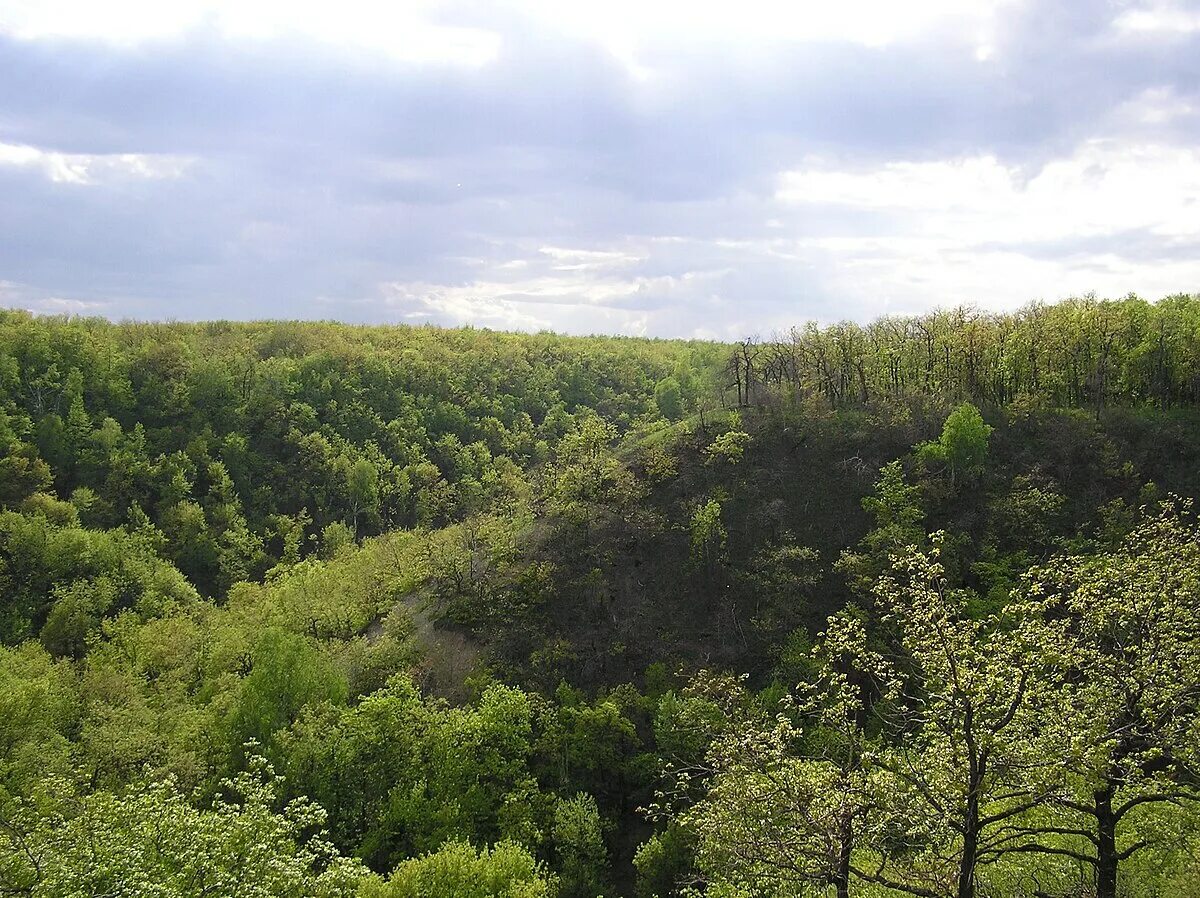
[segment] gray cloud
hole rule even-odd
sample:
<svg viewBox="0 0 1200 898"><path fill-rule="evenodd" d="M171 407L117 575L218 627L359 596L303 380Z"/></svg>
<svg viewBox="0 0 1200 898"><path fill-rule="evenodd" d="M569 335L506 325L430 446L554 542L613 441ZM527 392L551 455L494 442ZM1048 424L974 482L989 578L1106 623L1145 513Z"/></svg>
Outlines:
<svg viewBox="0 0 1200 898"><path fill-rule="evenodd" d="M159 317L334 316L357 320L425 319L503 324L678 334L765 330L804 318L870 317L890 308L878 297L848 294L874 259L828 251L820 240L906 234L915 226L905 208L863 210L840 202L782 203L777 195L781 172L811 165L865 174L891 162L991 157L1029 178L1092 138L1186 147L1200 138L1200 34L1115 30L1116 6L1045 2L1023 6L1005 20L985 61L967 40L937 32L881 47L842 43L727 45L650 41L638 53L654 74L643 82L597 43L564 37L510 10L470 21L501 34L499 57L480 68L409 64L312 42L231 40L210 29L125 48L92 41L0 37L0 143L77 156L155 154L190 160L179 177L99 176L87 184L52 180L38 164L0 164L0 280L11 285L0 302L77 302L110 314ZM1048 239L975 241L977 251L1069 265L1102 253L1148 264L1167 258L1184 263L1190 238L1139 227L1131 240L1114 208L1113 233ZM556 271L544 247L626 254L630 261L607 269ZM934 285L923 300L929 305L972 298Z"/></svg>

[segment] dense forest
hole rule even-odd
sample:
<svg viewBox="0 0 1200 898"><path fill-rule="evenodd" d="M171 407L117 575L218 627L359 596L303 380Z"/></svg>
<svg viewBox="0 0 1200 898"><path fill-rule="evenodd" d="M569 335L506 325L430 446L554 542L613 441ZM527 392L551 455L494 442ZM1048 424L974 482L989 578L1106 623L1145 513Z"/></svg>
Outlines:
<svg viewBox="0 0 1200 898"><path fill-rule="evenodd" d="M0 896L435 898L762 898L780 896L1109 898L1200 894L1200 384L1200 296L1084 298L997 315L966 309L794 330L731 344L322 323L121 323L0 311Z"/></svg>

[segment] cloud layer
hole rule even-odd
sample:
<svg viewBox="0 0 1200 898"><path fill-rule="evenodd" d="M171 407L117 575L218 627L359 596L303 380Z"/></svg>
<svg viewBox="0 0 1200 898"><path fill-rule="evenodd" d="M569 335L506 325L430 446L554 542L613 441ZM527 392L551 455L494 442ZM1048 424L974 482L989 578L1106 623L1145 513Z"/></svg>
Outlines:
<svg viewBox="0 0 1200 898"><path fill-rule="evenodd" d="M730 337L811 319L837 320L965 302L995 309L1092 290L1109 295L1200 290L1200 6L1194 3L848 2L827 13L779 18L775 4L585 4L413 5L381 16L378 5L352 2L316 9L263 3L104 4L0 1L0 303L36 309L156 318L293 317L476 324L491 327Z"/></svg>

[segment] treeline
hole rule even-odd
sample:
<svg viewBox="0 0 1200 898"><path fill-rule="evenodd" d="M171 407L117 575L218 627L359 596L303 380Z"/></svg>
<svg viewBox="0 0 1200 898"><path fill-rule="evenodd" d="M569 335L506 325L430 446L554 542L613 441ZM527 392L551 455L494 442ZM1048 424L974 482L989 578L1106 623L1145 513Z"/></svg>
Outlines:
<svg viewBox="0 0 1200 898"><path fill-rule="evenodd" d="M995 407L1023 398L1049 407L1100 408L1115 404L1153 404L1162 407L1200 402L1200 297L1182 294L1151 303L1131 295L1123 300L1071 299L1053 304L1032 304L1015 313L987 313L965 307L910 317L883 317L865 326L847 322L824 328L812 323L768 340L745 339L726 357L727 386L740 406L763 402L783 394L818 397L834 408L925 395Z"/></svg>

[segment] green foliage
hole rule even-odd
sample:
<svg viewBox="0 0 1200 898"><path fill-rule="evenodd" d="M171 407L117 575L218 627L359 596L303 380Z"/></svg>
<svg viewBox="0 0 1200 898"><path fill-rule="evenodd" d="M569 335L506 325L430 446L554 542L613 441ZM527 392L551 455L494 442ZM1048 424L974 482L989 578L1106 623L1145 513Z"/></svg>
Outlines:
<svg viewBox="0 0 1200 898"><path fill-rule="evenodd" d="M642 895L851 895L1190 894L1200 830L1196 787L1200 538L1185 499L1200 493L1195 299L1082 301L995 317L962 312L797 330L783 343L739 343L736 365L720 370L723 346L315 324L117 325L0 313L0 890L33 895ZM739 412L717 412L725 382L738 388Z"/></svg>
<svg viewBox="0 0 1200 898"><path fill-rule="evenodd" d="M912 843L928 847L898 861L903 879L929 888L939 881L956 881L958 896L972 896L983 865L999 856L994 847L1007 820L1022 810L1040 803L1056 770L1051 759L1058 740L1040 722L1052 705L1057 654L1035 622L1012 608L999 620L980 621L969 616L970 593L950 586L938 558L941 540L936 534L930 552L910 550L875 589L887 622L899 629L899 640L912 664L907 679L894 687L908 697L899 713L897 747L881 756L880 763L889 785L884 805Z"/></svg>
<svg viewBox="0 0 1200 898"><path fill-rule="evenodd" d="M500 842L493 847L476 850L464 841L450 841L434 852L402 862L386 882L367 882L359 894L361 898L443 898L450 895L456 898L555 898L554 878L522 847L510 842Z"/></svg>
<svg viewBox="0 0 1200 898"><path fill-rule="evenodd" d="M706 462L711 463L723 463L734 465L742 461L746 449L752 441L749 434L740 430L729 430L719 436L705 448Z"/></svg>
<svg viewBox="0 0 1200 898"><path fill-rule="evenodd" d="M671 823L661 833L657 833L639 847L633 861L637 873L636 890L637 898L667 898L677 893L680 885L695 878L693 855L694 839L684 827Z"/></svg>
<svg viewBox="0 0 1200 898"><path fill-rule="evenodd" d="M694 510L690 523L690 541L692 558L699 563L706 565L714 564L726 546L728 534L722 522L722 505L717 499L709 499Z"/></svg>
<svg viewBox="0 0 1200 898"><path fill-rule="evenodd" d="M617 433L613 425L595 416L585 416L560 441L556 458L546 485L547 503L551 511L569 515L586 514L586 503L623 505L637 498L638 485L630 470L611 450Z"/></svg>
<svg viewBox="0 0 1200 898"><path fill-rule="evenodd" d="M18 439L11 427L7 417L0 409L0 507L13 506L30 496L48 489L52 482L52 473L48 464L38 456L35 447Z"/></svg>
<svg viewBox="0 0 1200 898"><path fill-rule="evenodd" d="M674 801L685 801L667 816L696 835L696 861L711 885L752 895L766 883L782 889L835 888L839 894L876 887L912 894L965 898L994 891L1008 895L1028 887L1071 889L1083 865L1100 896L1116 896L1120 869L1133 869L1145 894L1159 894L1160 872L1137 864L1137 854L1147 852L1178 868L1177 852L1187 851L1197 795L1186 778L1195 747L1194 695L1200 638L1194 624L1200 612L1200 535L1187 508L1170 503L1144 517L1112 552L1058 557L1030 572L1004 609L980 619L971 591L952 586L938 558L943 536L935 534L928 549L910 547L876 583L880 635L892 645L889 658L871 646L864 611L835 615L814 652L818 673L783 701L779 714L766 714L728 680L699 680L698 688L715 699L728 722L708 743L703 764L671 765ZM642 863L653 866L659 846L652 842ZM694 798L697 770L703 771L701 795Z"/></svg>
<svg viewBox="0 0 1200 898"><path fill-rule="evenodd" d="M895 697L894 673L882 656L868 648L864 623L855 613L832 616L821 643L812 653L819 672L815 684L785 695L774 715L725 682L700 679L695 686L721 704L727 722L707 746L703 768L707 776L702 797L676 817L676 825L694 835L696 863L712 883L721 887L752 892L767 881L789 894L835 887L844 895L849 886L855 841L863 839L875 824L871 817L875 804L869 756L879 745L863 731L864 718L874 698L864 681L869 672L878 677L887 697ZM695 767L683 767L675 777L676 794L688 793ZM810 725L807 733L797 725L798 719Z"/></svg>
<svg viewBox="0 0 1200 898"><path fill-rule="evenodd" d="M657 407L662 417L669 421L675 421L681 418L684 412L683 397L682 391L678 380L671 375L658 381L655 387L654 396Z"/></svg>
<svg viewBox="0 0 1200 898"><path fill-rule="evenodd" d="M718 703L706 696L691 693L680 695L669 691L658 703L653 722L653 728L660 755L673 766L686 767L700 763L712 740L726 729L727 722Z"/></svg>
<svg viewBox="0 0 1200 898"><path fill-rule="evenodd" d="M99 895L199 898L216 893L233 898L297 898L302 895L317 898L351 898L365 873L356 863L344 858L318 834L324 818L321 809L304 800L292 802L280 813L273 810L278 783L270 767L260 758L226 785L234 798L216 800L210 809L196 809L167 782L149 783L122 796L100 791L79 799L66 794L43 796L39 814L30 805L19 808L12 823L0 830L0 886L36 898L70 898Z"/></svg>
<svg viewBox="0 0 1200 898"><path fill-rule="evenodd" d="M489 687L476 706L456 708L422 700L410 679L399 676L351 710L311 706L279 740L292 788L319 801L330 813L330 826L340 844L348 844L377 865L387 866L415 853L432 851L448 839L515 839L527 844L539 841L534 803L538 789L526 766L532 751L532 712L528 697L516 689Z"/></svg>
<svg viewBox="0 0 1200 898"><path fill-rule="evenodd" d="M353 544L355 537L354 529L343 523L334 521L327 525L321 530L320 545L320 554L322 558L327 559L333 558L344 548Z"/></svg>
<svg viewBox="0 0 1200 898"><path fill-rule="evenodd" d="M339 703L345 699L347 686L326 658L303 636L270 628L260 635L250 653L250 672L242 682L236 705L230 720L231 744L239 747L246 741L267 742L275 732L288 726L305 707L323 702Z"/></svg>
<svg viewBox="0 0 1200 898"><path fill-rule="evenodd" d="M607 865L607 854L604 843L601 820L595 798L585 793L580 793L572 798L560 800L555 809L551 835L561 879L559 895L563 898L594 898L603 892L604 871Z"/></svg>
<svg viewBox="0 0 1200 898"><path fill-rule="evenodd" d="M543 706L537 722L537 739L535 751L539 780L559 790L582 789L611 806L619 805L631 784L629 780L636 777L634 769L642 744L635 724L613 698L601 698L589 703L564 685L556 691L555 704Z"/></svg>
<svg viewBox="0 0 1200 898"><path fill-rule="evenodd" d="M877 578L889 567L894 556L911 548L923 546L927 540L922 524L926 516L920 497L920 488L907 482L901 461L892 461L883 467L874 486L874 492L862 499L861 505L874 519L875 526L864 536L857 551L845 549L837 562L837 568L844 573L852 588L863 595L869 593Z"/></svg>
<svg viewBox="0 0 1200 898"><path fill-rule="evenodd" d="M962 404L946 418L940 438L936 441L923 443L917 447L917 454L925 460L944 464L953 482L966 478L978 476L984 469L987 460L988 442L993 428L985 423L978 409L971 404Z"/></svg>
<svg viewBox="0 0 1200 898"><path fill-rule="evenodd" d="M1091 295L1051 304L1033 303L1013 313L989 313L967 307L939 310L915 317L887 316L863 325L845 321L822 329L814 323L792 329L784 340L762 346L750 339L726 350L726 368L743 404L770 393L819 398L827 407L844 408L932 395L989 407L1017 403L1029 408L1039 406L1102 409L1116 404L1194 404L1200 397L1195 375L1199 361L1194 340L1200 297L1176 294L1153 304L1131 294L1123 299L1099 300Z"/></svg>
<svg viewBox="0 0 1200 898"><path fill-rule="evenodd" d="M922 532L918 526L926 516L919 502L920 490L906 481L902 463L894 460L883 467L874 488L874 494L862 499L862 507L873 516L875 524L874 532L887 535L876 538L875 545L905 546L915 544L916 540L911 538Z"/></svg>
<svg viewBox="0 0 1200 898"><path fill-rule="evenodd" d="M37 642L26 642L15 648L0 646L0 810L6 796L12 794L28 794L37 780L46 775L68 776L71 770L71 740L77 736L82 715L77 674L67 662L54 660Z"/></svg>
<svg viewBox="0 0 1200 898"><path fill-rule="evenodd" d="M0 507L13 508L38 491L89 497L88 525L111 527L131 522L130 507L141 508L167 538L170 556L204 594L221 595L235 582L310 553L309 542L278 523L306 514L317 532L338 521L367 536L398 527L439 525L505 506L528 493L524 471L545 458L577 419L602 418L623 431L639 422L679 418L701 379L694 367L716 367L719 348L711 344L498 334L484 331L422 328L357 328L332 324L110 324L96 320L40 318L0 310L0 358L4 363L0 403Z"/></svg>
<svg viewBox="0 0 1200 898"><path fill-rule="evenodd" d="M1190 501L1181 507L1171 500L1159 511L1147 514L1112 551L1091 555L1061 556L1029 572L1018 592L1024 617L1041 624L1040 640L1047 654L1055 652L1065 667L1065 681L1053 707L1056 737L1074 746L1059 771L1063 778L1054 808L1068 822L1062 827L1083 834L1070 847L1095 869L1102 893L1116 893L1119 863L1172 837L1153 833L1154 805L1160 806L1158 817L1198 797L1184 785L1197 758L1196 734L1200 719L1193 697L1200 693L1200 640L1196 623L1200 610L1200 529L1192 519ZM1026 829L1031 844L1046 853L1061 847L1052 828L1034 821Z"/></svg>
<svg viewBox="0 0 1200 898"><path fill-rule="evenodd" d="M43 636L49 648L60 654L80 654L88 637L97 630L103 617L129 609L147 618L184 607L199 600L195 590L177 570L158 557L153 544L139 533L87 530L69 521L55 523L43 513L24 514L0 511L0 592L5 598L0 610L0 634L7 643L39 631L45 623L50 628Z"/></svg>

